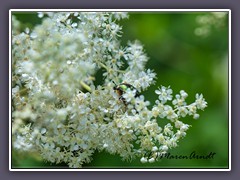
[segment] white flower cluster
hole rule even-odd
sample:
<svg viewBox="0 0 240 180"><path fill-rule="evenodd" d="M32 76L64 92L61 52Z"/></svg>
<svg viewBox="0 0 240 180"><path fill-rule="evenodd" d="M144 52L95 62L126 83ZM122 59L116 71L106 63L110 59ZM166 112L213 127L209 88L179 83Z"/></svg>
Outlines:
<svg viewBox="0 0 240 180"><path fill-rule="evenodd" d="M188 95L185 91L181 91L174 98L170 87L162 87L155 91L159 100L150 108L150 103L144 99L143 95L137 94L149 87L153 83L156 76L152 70L145 69L145 65L148 59L143 51L142 45L138 42L129 42L128 47L121 47L119 39L122 33L121 28L117 23L118 20L129 17L126 13L118 12L57 12L53 13L38 13L43 22L33 29L20 33L13 29L12 42L12 126L13 146L21 150L38 151L45 160L55 163L65 162L72 168L78 168L91 161L91 157L94 152L104 150L112 154L119 154L123 160L130 160L137 157L143 162L155 162L159 157L170 149L177 146L179 139L185 136L190 125L182 122L180 118L190 115L195 119L199 117L198 109L203 110L207 105L202 95L197 94L195 102L189 105L185 101ZM95 76L98 71L103 72L103 83L99 85L94 85ZM123 81L133 88L118 89L122 95L114 91L115 83L120 85ZM164 118L170 121L164 127L160 127L159 122ZM21 26L17 20L13 18L13 28Z"/></svg>

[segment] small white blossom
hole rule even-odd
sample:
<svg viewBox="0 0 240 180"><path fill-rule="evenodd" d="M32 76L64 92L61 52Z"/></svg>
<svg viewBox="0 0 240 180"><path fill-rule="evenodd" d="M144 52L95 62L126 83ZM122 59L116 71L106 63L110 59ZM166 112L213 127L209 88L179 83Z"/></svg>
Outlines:
<svg viewBox="0 0 240 180"><path fill-rule="evenodd" d="M183 90L182 91L181 89L180 94L184 99L187 98L188 94Z"/></svg>
<svg viewBox="0 0 240 180"><path fill-rule="evenodd" d="M136 94L136 90L127 89L125 93L124 92L123 97L126 101L126 102L130 102L134 99Z"/></svg>
<svg viewBox="0 0 240 180"><path fill-rule="evenodd" d="M177 94L175 99L172 101L173 105L175 105L175 107L185 106L186 104L185 99L186 95L182 93L180 94L182 95Z"/></svg>
<svg viewBox="0 0 240 180"><path fill-rule="evenodd" d="M70 25L74 28L77 27L78 24L76 23L72 23L72 25Z"/></svg>
<svg viewBox="0 0 240 180"><path fill-rule="evenodd" d="M167 87L163 86L157 90L155 90L155 93L159 95L159 101L160 99L162 103L164 103L170 100L172 100L172 94L171 96L172 92L172 88L171 90L170 87Z"/></svg>
<svg viewBox="0 0 240 180"><path fill-rule="evenodd" d="M182 124L181 128L180 126L180 131L184 131L188 130L189 126L188 124Z"/></svg>
<svg viewBox="0 0 240 180"><path fill-rule="evenodd" d="M163 145L161 148L161 150L166 152L167 150L168 152L168 146L167 145Z"/></svg>
<svg viewBox="0 0 240 180"><path fill-rule="evenodd" d="M153 152L154 150L154 152L158 150L158 149L155 145L152 149Z"/></svg>
<svg viewBox="0 0 240 180"><path fill-rule="evenodd" d="M141 163L147 163L148 161L146 157L143 157L140 159Z"/></svg>
<svg viewBox="0 0 240 180"><path fill-rule="evenodd" d="M203 95L201 94L196 94L196 104L197 108L202 110L207 107L207 103L203 97Z"/></svg>
<svg viewBox="0 0 240 180"><path fill-rule="evenodd" d="M197 109L196 105L194 102L192 105L191 103L188 107L188 109L189 115L192 115L196 113Z"/></svg>
<svg viewBox="0 0 240 180"><path fill-rule="evenodd" d="M155 158L151 158L147 161L149 161L149 163L154 163L155 162Z"/></svg>
<svg viewBox="0 0 240 180"><path fill-rule="evenodd" d="M198 119L200 115L198 114L194 114L193 118L196 119Z"/></svg>
<svg viewBox="0 0 240 180"><path fill-rule="evenodd" d="M13 146L17 149L18 149L26 151L31 149L32 148L32 144L28 143L26 137L22 136L17 136L17 138L13 144Z"/></svg>
<svg viewBox="0 0 240 180"><path fill-rule="evenodd" d="M44 14L43 12L38 12L38 17L41 18L45 15Z"/></svg>
<svg viewBox="0 0 240 180"><path fill-rule="evenodd" d="M46 129L44 128L41 129L41 134L45 134L46 133Z"/></svg>
<svg viewBox="0 0 240 180"><path fill-rule="evenodd" d="M179 107L177 113L179 116L184 117L188 114L188 111L186 107Z"/></svg>
<svg viewBox="0 0 240 180"><path fill-rule="evenodd" d="M68 65L72 64L72 61L68 60L67 63Z"/></svg>
<svg viewBox="0 0 240 180"><path fill-rule="evenodd" d="M79 146L78 145L74 145L73 150L77 151L79 148Z"/></svg>
<svg viewBox="0 0 240 180"><path fill-rule="evenodd" d="M177 118L178 117L176 113L174 111L171 106L166 105L165 107L164 105L164 110L162 114L164 118L165 117L169 119L172 120L173 120Z"/></svg>

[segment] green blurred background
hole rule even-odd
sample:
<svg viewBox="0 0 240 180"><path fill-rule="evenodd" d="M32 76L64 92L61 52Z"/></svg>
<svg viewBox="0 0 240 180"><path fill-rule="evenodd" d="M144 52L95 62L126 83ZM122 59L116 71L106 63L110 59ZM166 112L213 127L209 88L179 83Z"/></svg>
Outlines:
<svg viewBox="0 0 240 180"><path fill-rule="evenodd" d="M89 164L85 164L84 168L228 168L228 125L229 121L228 116L228 16L222 19L222 23L218 25L219 19L214 23L209 22L204 24L198 22L199 18L203 17L207 17L211 20L214 16L209 12L172 12L156 13L152 12L138 13L131 12L128 19L123 20L119 23L123 26L123 36L121 40L123 48L130 41L139 40L144 46L145 51L149 58L146 68L153 69L157 74L157 78L156 83L143 93L146 99L153 104L157 97L154 91L159 85L170 86L172 87L174 95L183 89L189 94L187 101L189 103L193 102L196 93L202 93L208 103L208 107L202 112L200 112L200 117L197 121L189 117L182 120L192 126L188 131L186 137L181 140L178 147L169 151L173 155L188 155L194 151L199 155L207 155L211 152L217 153L213 159L162 159L156 163L148 164L143 164L137 159L131 162L123 162L118 155L110 155L104 152L93 154L93 161ZM12 157L12 165L16 168L51 168L66 167L65 164L58 165L46 163L39 158L39 155L23 153L13 150ZM32 28L35 24L41 23L41 19L37 18L37 14L26 13L14 13L18 20L23 23L22 30L26 27ZM198 28L208 29L208 34L198 35L195 33Z"/></svg>

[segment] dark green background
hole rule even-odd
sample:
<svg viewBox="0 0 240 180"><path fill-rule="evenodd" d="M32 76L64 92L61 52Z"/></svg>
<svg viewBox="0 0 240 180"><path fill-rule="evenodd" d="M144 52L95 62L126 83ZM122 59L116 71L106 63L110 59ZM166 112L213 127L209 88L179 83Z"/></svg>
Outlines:
<svg viewBox="0 0 240 180"><path fill-rule="evenodd" d="M148 100L153 104L157 97L154 91L160 85L171 86L175 94L184 89L189 95L187 102L189 103L193 102L196 93L202 93L208 103L208 107L202 112L200 112L200 117L197 121L187 117L183 121L193 126L188 131L186 137L181 140L178 147L169 151L173 155L188 155L194 151L200 155L207 155L211 152L217 153L213 159L164 159L152 164L141 164L138 159L131 162L124 162L116 155L111 155L103 152L94 154L92 163L83 166L87 168L132 168L136 167L165 168L228 168L228 84L228 24L227 17L222 27L210 26L211 33L206 37L199 37L194 34L194 30L200 25L196 23L196 17L207 13L182 12L174 13L151 13L130 13L129 19L122 20L120 23L123 27L123 37L121 38L122 46L125 47L128 41L140 40L144 46L145 51L149 58L146 68L153 69L157 74L157 78L156 83L143 93ZM12 158L13 167L21 168L30 167L52 168L60 166L43 162L37 155L13 151ZM24 13L15 13L17 19L24 23L22 29L26 27L32 27L36 24L42 21L38 19L36 14ZM60 167L66 167L62 163ZM168 121L163 120L164 123Z"/></svg>

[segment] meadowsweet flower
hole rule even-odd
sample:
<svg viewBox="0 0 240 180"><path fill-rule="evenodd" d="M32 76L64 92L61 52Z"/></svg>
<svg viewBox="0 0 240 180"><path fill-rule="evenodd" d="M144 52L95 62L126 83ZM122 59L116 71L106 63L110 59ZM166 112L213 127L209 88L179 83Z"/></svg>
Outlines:
<svg viewBox="0 0 240 180"><path fill-rule="evenodd" d="M188 108L189 115L193 115L197 112L197 108L195 103L193 103L189 105Z"/></svg>
<svg viewBox="0 0 240 180"><path fill-rule="evenodd" d="M185 98L187 97L186 93L182 92L180 96L178 93L175 97L176 97L172 102L174 106L175 104L175 107L185 106L186 105Z"/></svg>
<svg viewBox="0 0 240 180"><path fill-rule="evenodd" d="M186 107L179 107L177 113L179 116L184 117L188 114L188 111Z"/></svg>
<svg viewBox="0 0 240 180"><path fill-rule="evenodd" d="M194 114L193 118L196 119L198 119L200 115L198 114Z"/></svg>
<svg viewBox="0 0 240 180"><path fill-rule="evenodd" d="M188 105L186 101L188 94L182 89L179 94L173 96L173 90L169 87L162 86L154 92L159 96L149 109L150 102L145 99L144 95L138 94L151 86L157 77L153 70L145 69L148 58L145 53L142 45L139 41L129 42L126 47L121 47L120 40L122 33L122 28L117 21L128 17L128 13L122 12L39 12L37 17L42 18L42 23L32 28L28 28L23 33L19 31L20 22L13 18L12 49L13 82L12 93L12 122L13 147L21 150L38 152L46 160L53 163L65 163L72 168L78 168L92 160L92 154L96 151L105 151L109 153L118 155L124 160L130 160L137 157L143 163L152 163L157 161L159 157L170 149L177 146L180 139L185 137L190 126L182 121L181 118L189 115L196 119L200 117L198 110L206 109L207 103L201 94L196 94L196 101ZM112 87L124 81L135 88L125 88L117 94ZM96 74L102 72L103 79L101 84L95 85ZM169 119L167 125L159 126L160 119Z"/></svg>
<svg viewBox="0 0 240 180"><path fill-rule="evenodd" d="M152 151L157 151L158 149L155 145L152 149Z"/></svg>
<svg viewBox="0 0 240 180"><path fill-rule="evenodd" d="M167 87L163 86L157 90L155 90L155 93L159 95L159 100L163 103L167 102L168 101L172 100L172 94L171 96L172 92L172 88L171 90L170 87Z"/></svg>
<svg viewBox="0 0 240 180"><path fill-rule="evenodd" d="M162 113L163 117L166 117L168 119L173 120L177 118L178 117L176 113L174 111L171 106L167 105L165 106L164 107L164 111Z"/></svg>
<svg viewBox="0 0 240 180"><path fill-rule="evenodd" d="M32 148L32 144L27 142L27 138L24 136L17 136L17 137L13 145L16 149L19 149L25 151L30 150Z"/></svg>
<svg viewBox="0 0 240 180"><path fill-rule="evenodd" d="M207 103L203 97L203 95L201 94L196 94L196 106L197 108L202 110L207 107Z"/></svg>
<svg viewBox="0 0 240 180"><path fill-rule="evenodd" d="M143 163L149 162L148 161L146 157L145 157L143 157L139 160Z"/></svg>
<svg viewBox="0 0 240 180"><path fill-rule="evenodd" d="M188 130L189 126L188 124L182 124L180 128L180 131L184 131L183 132L187 130Z"/></svg>
<svg viewBox="0 0 240 180"><path fill-rule="evenodd" d="M155 161L155 159L154 158L150 158L148 161L150 162L148 163L154 163Z"/></svg>
<svg viewBox="0 0 240 180"><path fill-rule="evenodd" d="M134 98L135 100L136 90L127 89L127 91L123 94L123 98L124 98L126 102L129 102L133 100Z"/></svg>

